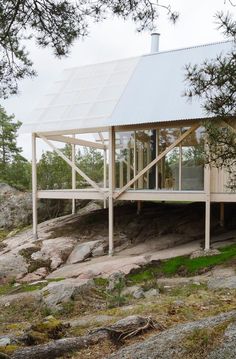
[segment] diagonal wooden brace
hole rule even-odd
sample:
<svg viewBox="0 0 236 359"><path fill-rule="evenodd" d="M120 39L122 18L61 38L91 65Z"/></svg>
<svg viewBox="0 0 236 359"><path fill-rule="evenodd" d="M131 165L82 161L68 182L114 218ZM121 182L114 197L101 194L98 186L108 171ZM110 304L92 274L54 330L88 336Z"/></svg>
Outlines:
<svg viewBox="0 0 236 359"><path fill-rule="evenodd" d="M39 137L53 149L58 155L80 175L94 188L98 191L104 194L103 190L92 180L81 170L70 160L58 149L45 137L43 135L37 134L38 136Z"/></svg>
<svg viewBox="0 0 236 359"><path fill-rule="evenodd" d="M119 190L119 192L114 194L114 198L116 199L134 183L149 170L156 164L169 152L180 143L190 134L200 126L199 122L198 124L194 124L190 129L185 132L172 144L168 147L159 155L142 170L135 176L134 176L132 180L131 180L124 186Z"/></svg>
<svg viewBox="0 0 236 359"><path fill-rule="evenodd" d="M74 138L61 135L54 135L50 136L47 136L47 139L54 141L71 144L94 148L98 149L102 149L102 150L106 149L106 146L103 144L93 142L81 139Z"/></svg>

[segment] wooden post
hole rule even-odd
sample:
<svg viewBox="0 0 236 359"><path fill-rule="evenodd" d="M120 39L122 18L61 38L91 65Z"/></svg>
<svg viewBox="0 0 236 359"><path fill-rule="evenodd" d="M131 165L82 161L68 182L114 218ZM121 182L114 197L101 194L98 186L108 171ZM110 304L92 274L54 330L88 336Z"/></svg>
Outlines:
<svg viewBox="0 0 236 359"><path fill-rule="evenodd" d="M155 187L157 191L159 188L159 163L157 163L155 168L156 172L156 183ZM159 154L159 131L160 130L156 129L156 156L160 155Z"/></svg>
<svg viewBox="0 0 236 359"><path fill-rule="evenodd" d="M210 177L211 175L210 166L208 163L205 167L205 191L206 195L205 208L205 249L206 251L210 249Z"/></svg>
<svg viewBox="0 0 236 359"><path fill-rule="evenodd" d="M139 215L141 212L142 203L139 199L139 201L137 201L137 214Z"/></svg>
<svg viewBox="0 0 236 359"><path fill-rule="evenodd" d="M220 204L220 226L223 227L224 227L225 216L224 209L224 204L222 201Z"/></svg>
<svg viewBox="0 0 236 359"><path fill-rule="evenodd" d="M124 160L120 159L119 164L119 186L121 189L124 185L124 174L123 161Z"/></svg>
<svg viewBox="0 0 236 359"><path fill-rule="evenodd" d="M128 144L127 153L127 184L130 180L131 176L131 154L130 143Z"/></svg>
<svg viewBox="0 0 236 359"><path fill-rule="evenodd" d="M179 191L183 190L182 189L182 151L183 153L182 148L182 143L180 143L179 146L179 184L178 188L179 186ZM181 128L181 132L182 134L182 130Z"/></svg>
<svg viewBox="0 0 236 359"><path fill-rule="evenodd" d="M150 140L148 140L147 143L147 163L148 165L151 161L151 151L150 144ZM146 174L147 175L146 179L147 181L146 180L147 184L147 189L151 189L149 188L150 180L150 171L148 170Z"/></svg>
<svg viewBox="0 0 236 359"><path fill-rule="evenodd" d="M141 143L139 143L138 150L138 172L139 172L144 168L143 157L143 148ZM141 176L138 180L138 189L143 189L143 176Z"/></svg>
<svg viewBox="0 0 236 359"><path fill-rule="evenodd" d="M109 255L113 255L114 249L114 204L113 193L115 186L115 136L114 127L110 127L109 130Z"/></svg>
<svg viewBox="0 0 236 359"><path fill-rule="evenodd" d="M76 172L73 167L72 170L72 189L75 190L76 188ZM73 144L71 145L72 149L72 162L75 166L75 144ZM73 197L72 202L72 214L74 215L76 211L76 201ZM71 136L74 138L75 138L75 135Z"/></svg>
<svg viewBox="0 0 236 359"><path fill-rule="evenodd" d="M104 173L103 172L104 181L104 189L106 189L107 183L107 151L105 148L104 153L104 169L103 167ZM107 207L107 200L105 196L104 198L104 209L108 208Z"/></svg>
<svg viewBox="0 0 236 359"><path fill-rule="evenodd" d="M37 240L38 239L37 228L38 221L37 214L37 168L36 149L36 135L34 132L32 135L32 200L33 220L33 236L34 240Z"/></svg>
<svg viewBox="0 0 236 359"><path fill-rule="evenodd" d="M136 141L137 143L136 138L136 131L134 131L134 141L133 152L134 150L133 157L133 171L134 175L133 176L135 177L137 173L137 152ZM134 189L136 189L136 182L134 182Z"/></svg>

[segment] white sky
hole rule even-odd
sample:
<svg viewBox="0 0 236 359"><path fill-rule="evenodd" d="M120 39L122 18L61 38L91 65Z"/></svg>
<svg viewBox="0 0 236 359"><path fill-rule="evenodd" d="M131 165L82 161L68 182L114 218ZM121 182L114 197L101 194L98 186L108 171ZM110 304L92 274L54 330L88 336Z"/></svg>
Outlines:
<svg viewBox="0 0 236 359"><path fill-rule="evenodd" d="M31 42L28 48L36 70L38 74L37 78L24 80L20 84L20 91L19 95L10 97L8 100L1 102L9 114L14 113L17 119L24 122L24 119L32 110L36 106L43 94L47 93L52 84L59 76L61 71L66 68L76 66L106 61L133 56L140 55L150 52L150 36L149 32L137 33L134 23L129 21L125 22L117 19L111 19L99 24L93 24L90 29L90 36L75 43L68 58L60 60L55 58L50 49L39 49ZM162 3L169 4L180 13L180 17L177 23L174 25L168 21L164 9L161 13L158 23L157 31L161 33L160 44L160 50L164 50L177 48L224 40L223 35L218 31L214 16L216 12L222 10L236 15L236 7L231 6L229 0L162 0ZM29 135L19 135L18 142L23 149L23 155L29 159L31 158L31 141Z"/></svg>

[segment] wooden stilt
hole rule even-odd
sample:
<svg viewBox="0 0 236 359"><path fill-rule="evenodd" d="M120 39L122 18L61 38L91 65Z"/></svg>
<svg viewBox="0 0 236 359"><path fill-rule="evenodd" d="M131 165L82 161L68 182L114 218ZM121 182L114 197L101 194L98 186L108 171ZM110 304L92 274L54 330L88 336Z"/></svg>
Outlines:
<svg viewBox="0 0 236 359"><path fill-rule="evenodd" d="M124 163L122 159L120 159L119 166L119 186L121 189L124 185L124 165L123 165Z"/></svg>
<svg viewBox="0 0 236 359"><path fill-rule="evenodd" d="M210 169L210 165L206 165L205 168L205 191L206 195L205 208L205 250L209 250L210 248L210 178L211 174Z"/></svg>
<svg viewBox="0 0 236 359"><path fill-rule="evenodd" d="M103 174L104 180L104 189L106 189L107 183L107 151L105 148L104 153L104 169L103 167L104 172ZM107 200L104 196L104 209L108 208L107 207Z"/></svg>
<svg viewBox="0 0 236 359"><path fill-rule="evenodd" d="M76 188L76 172L73 167L72 170L72 189L75 190ZM71 145L72 149L72 153L71 158L72 156L72 162L74 166L75 164L75 144L73 144ZM76 210L76 203L75 199L72 199L72 214L75 214ZM73 135L73 138L75 138L75 135Z"/></svg>
<svg viewBox="0 0 236 359"><path fill-rule="evenodd" d="M137 214L139 215L141 212L141 208L142 204L141 206L142 202L141 201L137 201Z"/></svg>
<svg viewBox="0 0 236 359"><path fill-rule="evenodd" d="M34 240L37 240L38 239L37 228L38 221L37 214L37 168L36 149L36 135L34 132L32 135L32 200L33 220L33 236Z"/></svg>
<svg viewBox="0 0 236 359"><path fill-rule="evenodd" d="M137 144L136 135L136 131L134 131L134 141L133 152L134 150L133 157L133 169L134 177L136 176L137 172ZM136 182L134 182L134 189L136 189L137 185L136 187Z"/></svg>
<svg viewBox="0 0 236 359"><path fill-rule="evenodd" d="M225 217L224 204L222 201L220 204L220 226L223 227L224 227Z"/></svg>
<svg viewBox="0 0 236 359"><path fill-rule="evenodd" d="M114 249L114 204L113 193L115 186L115 136L114 127L110 127L109 130L109 255L113 255Z"/></svg>

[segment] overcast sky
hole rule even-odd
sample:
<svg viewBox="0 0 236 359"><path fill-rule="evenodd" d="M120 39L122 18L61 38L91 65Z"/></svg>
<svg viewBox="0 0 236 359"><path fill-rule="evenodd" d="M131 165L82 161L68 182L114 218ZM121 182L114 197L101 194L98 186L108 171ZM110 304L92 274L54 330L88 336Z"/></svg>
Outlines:
<svg viewBox="0 0 236 359"><path fill-rule="evenodd" d="M117 19L110 19L98 24L93 24L90 29L90 35L83 40L76 42L71 50L69 57L61 60L56 59L50 49L40 49L30 43L28 49L38 75L36 78L22 81L20 85L20 92L18 96L13 96L7 100L1 102L9 114L14 113L17 119L24 122L24 119L32 110L36 106L43 94L47 93L53 82L57 80L62 70L66 68L82 65L113 60L148 53L150 50L150 36L149 32L137 33L134 23L129 21L125 22ZM236 7L232 7L229 0L173 0L168 1L162 0L162 4L171 4L174 10L179 11L180 17L176 24L174 25L168 21L165 11L161 11L157 29L156 30L161 33L160 44L160 51L196 45L224 40L223 35L218 31L214 16L216 12L222 10L225 12L229 11L236 16ZM23 149L23 155L29 159L31 158L31 144L30 136L26 135L20 135L18 139L19 144Z"/></svg>

